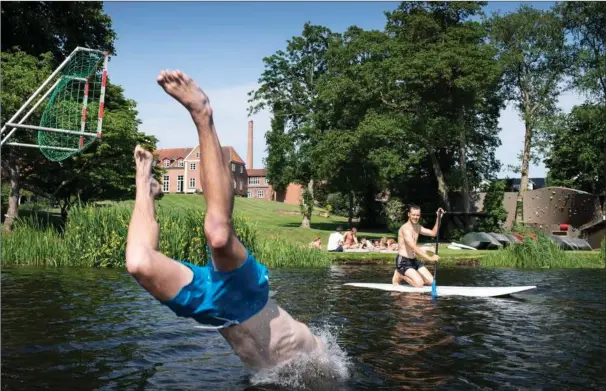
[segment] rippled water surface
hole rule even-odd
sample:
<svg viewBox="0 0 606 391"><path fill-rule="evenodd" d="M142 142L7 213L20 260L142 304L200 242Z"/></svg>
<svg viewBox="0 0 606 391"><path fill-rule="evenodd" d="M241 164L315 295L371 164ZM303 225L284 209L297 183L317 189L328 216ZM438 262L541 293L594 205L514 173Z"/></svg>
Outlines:
<svg viewBox="0 0 606 391"><path fill-rule="evenodd" d="M440 298L435 302L427 295L400 294L342 286L346 281L390 282L392 271L389 267L334 267L329 270L273 270L272 289L278 302L295 316L329 338L336 340L345 355L333 357L349 367L350 376L345 382L323 381L309 387L321 390L494 390L593 390L606 389L606 272L602 270L542 270L538 271L441 268L438 274L438 284L487 286L510 285L537 285L539 289L508 298L492 299L470 298ZM194 328L195 323L177 317L149 296L124 271L25 268L11 269L2 270L2 389L108 390L289 390L295 387L285 374L272 385L264 384L246 370L219 334Z"/></svg>

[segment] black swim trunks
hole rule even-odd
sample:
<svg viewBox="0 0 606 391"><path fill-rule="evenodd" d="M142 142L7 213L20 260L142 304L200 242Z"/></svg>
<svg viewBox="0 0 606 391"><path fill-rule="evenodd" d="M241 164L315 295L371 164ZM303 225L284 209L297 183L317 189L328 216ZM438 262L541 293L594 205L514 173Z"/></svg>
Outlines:
<svg viewBox="0 0 606 391"><path fill-rule="evenodd" d="M412 259L410 258L404 257L398 254L396 257L396 269L400 274L404 275L408 269L413 268L411 269L417 270L422 267L424 267L423 263L416 258Z"/></svg>

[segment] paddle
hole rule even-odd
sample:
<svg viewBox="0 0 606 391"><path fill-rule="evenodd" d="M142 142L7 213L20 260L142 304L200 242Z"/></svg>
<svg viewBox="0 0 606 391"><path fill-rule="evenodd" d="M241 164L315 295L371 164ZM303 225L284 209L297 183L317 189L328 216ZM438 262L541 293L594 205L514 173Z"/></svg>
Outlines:
<svg viewBox="0 0 606 391"><path fill-rule="evenodd" d="M434 268L434 269L431 294L433 298L437 298L436 279L437 270L438 266L438 262L436 262ZM436 238L435 245L435 255L438 255L439 241L439 235L441 223L441 218L443 213L438 213L438 222Z"/></svg>

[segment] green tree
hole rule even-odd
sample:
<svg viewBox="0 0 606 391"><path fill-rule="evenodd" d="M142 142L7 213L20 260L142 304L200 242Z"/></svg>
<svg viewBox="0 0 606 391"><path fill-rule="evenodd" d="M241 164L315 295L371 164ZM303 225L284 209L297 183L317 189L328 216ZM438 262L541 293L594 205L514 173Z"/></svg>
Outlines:
<svg viewBox="0 0 606 391"><path fill-rule="evenodd" d="M2 105L1 118L2 124L6 123L25 101L44 81L52 71L53 56L49 53L37 57L21 52L10 53L2 52L1 57L0 77L2 81L2 87L0 91L0 97ZM23 181L35 172L35 168L43 164L44 158L37 150L30 148L18 148L10 146L3 146L1 164L3 182L8 182L9 186L6 217L3 226L6 231L11 231L15 219L18 217L19 199ZM34 139L35 133L27 130L17 130L11 137L11 141L26 143L37 143ZM39 121L42 110L42 106L31 115L31 122ZM8 128L6 132L12 130Z"/></svg>
<svg viewBox="0 0 606 391"><path fill-rule="evenodd" d="M606 111L601 104L586 104L572 108L571 114L562 114L551 132L550 139L551 148L545 161L545 166L549 169L548 176L549 184L574 188L596 194L602 194L606 192L606 173L604 167L606 160Z"/></svg>
<svg viewBox="0 0 606 391"><path fill-rule="evenodd" d="M314 159L333 190L356 195L362 202L361 222L380 217L375 208L377 194L386 190L414 202L432 199L437 186L443 205L449 206L448 192L450 187L463 190L465 194L484 177L488 177L499 167L493 153L499 144L497 123L502 100L499 90L500 70L493 47L485 43L486 32L482 25L468 19L480 11L481 3L404 3L387 17L386 31L366 31L354 26L332 42L326 54L328 69L318 83L316 121L325 132L314 151ZM426 178L427 168L434 173L435 180Z"/></svg>
<svg viewBox="0 0 606 391"><path fill-rule="evenodd" d="M314 160L317 164L321 176L327 180L332 191L347 195L349 202L349 218L351 223L356 200L360 200L361 224L365 226L375 225L380 216L376 199L378 194L400 181L406 176L414 173L411 169L418 161L417 156L423 152L411 150L405 127L400 126L405 119L394 115L381 101L381 85L385 82L383 69L387 55L386 47L389 39L382 31L366 31L354 26L332 42L326 55L328 70L319 80L318 87L316 122L325 130L314 151Z"/></svg>
<svg viewBox="0 0 606 391"><path fill-rule="evenodd" d="M56 66L63 61L66 56L78 46L86 47L109 51L111 54L115 54L114 42L116 35L112 27L110 16L104 13L102 1L82 1L62 2L42 1L24 2L1 2L2 28L2 51L10 51L19 50L37 57L51 51Z"/></svg>
<svg viewBox="0 0 606 391"><path fill-rule="evenodd" d="M554 11L542 11L523 4L516 12L504 15L495 14L488 22L491 41L497 47L499 60L503 69L504 91L508 100L514 103L525 125L524 145L521 158L521 180L516 220L521 222L522 216L521 202L523 194L527 189L529 173L529 164L533 156L533 148L546 136L541 124L557 113L556 102L564 87L562 80L568 69L569 60L562 21Z"/></svg>
<svg viewBox="0 0 606 391"><path fill-rule="evenodd" d="M250 114L267 108L273 110L272 128L267 138L268 157L267 162L268 179L279 188L293 182L301 184L310 193L301 199L303 219L301 226L309 228L313 203L308 206L307 201L313 200L313 190L316 171L311 156L315 141L319 139L321 131L313 122L314 104L317 80L325 72L326 66L324 55L334 34L327 28L306 23L303 28L302 34L289 40L285 50L280 50L269 57L264 58L265 69L259 80L260 88L250 92ZM284 162L284 166L277 165Z"/></svg>
<svg viewBox="0 0 606 391"><path fill-rule="evenodd" d="M384 95L384 103L401 112L408 113L412 123L411 139L427 151L437 182L443 206L450 208L448 193L450 189L440 156L444 150L456 149L458 174L451 172L459 179L451 184L464 191L466 211L470 208L469 195L471 187L482 179L480 175L470 175L470 171L480 173L485 161L490 160L485 175L489 175L496 165L494 150L499 145L497 124L499 112L502 103L499 92L500 65L494 60L495 49L485 43L486 33L481 23L469 19L480 14L483 3L463 2L453 3L433 2L429 3L404 3L392 13L388 13L386 31L393 39L394 46L388 69L390 73L388 88ZM471 153L474 157L472 165L468 167Z"/></svg>
<svg viewBox="0 0 606 391"><path fill-rule="evenodd" d="M273 115L271 121L270 128L265 135L268 154L264 160L264 164L266 171L266 178L276 192L284 192L295 177L295 171L297 154L295 152L295 144L292 138L292 134L287 133L285 127L286 116L282 115L282 111L279 104L275 104L272 111Z"/></svg>
<svg viewBox="0 0 606 391"><path fill-rule="evenodd" d="M555 10L561 14L566 31L571 33L573 40L571 44L572 48L572 56L575 65L571 68L571 74L573 81L573 86L579 90L587 93L594 98L606 105L606 2L571 2L567 1L556 5Z"/></svg>

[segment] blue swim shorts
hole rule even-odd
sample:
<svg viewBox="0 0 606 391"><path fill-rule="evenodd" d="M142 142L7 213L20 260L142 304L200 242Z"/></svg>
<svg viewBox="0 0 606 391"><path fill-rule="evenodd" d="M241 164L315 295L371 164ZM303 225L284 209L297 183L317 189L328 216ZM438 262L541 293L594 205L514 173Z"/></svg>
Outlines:
<svg viewBox="0 0 606 391"><path fill-rule="evenodd" d="M193 279L189 284L183 287L175 297L162 303L168 307L179 317L191 317L199 323L217 329L241 323L245 321L263 309L269 298L269 274L267 268L258 262L248 251L245 263L233 271L223 272L215 270L211 260L204 266L198 266L184 261L180 262L193 271Z"/></svg>

